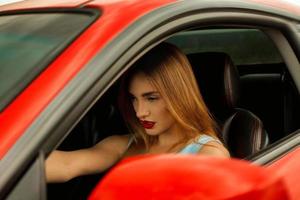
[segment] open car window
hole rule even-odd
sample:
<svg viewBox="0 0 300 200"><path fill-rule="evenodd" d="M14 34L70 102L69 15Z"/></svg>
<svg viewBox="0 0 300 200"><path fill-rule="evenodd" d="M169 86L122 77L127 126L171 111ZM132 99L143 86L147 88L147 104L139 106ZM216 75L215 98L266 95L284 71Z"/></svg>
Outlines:
<svg viewBox="0 0 300 200"><path fill-rule="evenodd" d="M250 110L260 118L263 123L265 128L269 135L270 144L290 134L299 128L299 99L299 94L291 77L289 71L276 46L266 33L262 30L251 28L219 28L217 29L204 29L188 31L176 34L167 40L168 41L178 46L187 54L194 54L206 52L220 52L228 54L232 60L234 65L237 67L241 84L240 85L240 98L238 107Z"/></svg>
<svg viewBox="0 0 300 200"><path fill-rule="evenodd" d="M192 54L213 52L224 53L228 54L233 60L233 64L237 67L242 89L239 102L238 107L249 111L256 114L262 122L268 135L268 145L272 145L281 139L287 136L299 128L299 102L298 104L299 95L285 63L276 47L266 33L261 30L253 28L219 28L217 29L211 29L189 30L178 33L168 38L166 41L177 46L188 55ZM121 82L117 80L91 109L74 129L71 134L62 144L58 149L67 150L72 150L91 146L99 141L112 134L126 134L129 132L126 127L118 109L117 103L118 91ZM89 176L79 181L82 185L80 195L84 196L90 192L92 187L91 185L85 184L87 180L97 182L102 175ZM63 193L56 185L50 185L49 190L49 199L55 199L55 192L60 191ZM206 85L207 88L203 88L199 85L201 92L205 90L215 91L211 85ZM204 100L206 97L203 92ZM79 179L72 180L77 182Z"/></svg>
<svg viewBox="0 0 300 200"><path fill-rule="evenodd" d="M283 61L279 52L268 36L260 30L256 29L252 29L228 28L224 29L220 28L221 29L213 29L193 30L180 33L173 36L166 41L176 44L178 46L187 54L203 52L222 52L226 53L230 55L235 65L271 64L282 63Z"/></svg>

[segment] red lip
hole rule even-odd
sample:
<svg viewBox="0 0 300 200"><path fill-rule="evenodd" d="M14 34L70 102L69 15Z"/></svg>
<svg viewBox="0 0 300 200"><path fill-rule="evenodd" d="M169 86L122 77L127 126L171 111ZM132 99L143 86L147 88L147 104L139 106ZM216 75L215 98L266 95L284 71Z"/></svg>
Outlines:
<svg viewBox="0 0 300 200"><path fill-rule="evenodd" d="M155 123L156 122L146 121L140 121L141 125L146 129L152 129L154 127Z"/></svg>

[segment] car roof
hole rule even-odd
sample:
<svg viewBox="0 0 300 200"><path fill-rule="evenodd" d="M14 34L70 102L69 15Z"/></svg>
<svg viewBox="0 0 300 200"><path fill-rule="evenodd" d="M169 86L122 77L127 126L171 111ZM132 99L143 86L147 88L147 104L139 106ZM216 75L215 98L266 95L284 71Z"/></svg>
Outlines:
<svg viewBox="0 0 300 200"><path fill-rule="evenodd" d="M299 16L300 16L300 1L298 0L245 0L254 3L255 3L267 6L268 7L278 9L287 11Z"/></svg>
<svg viewBox="0 0 300 200"><path fill-rule="evenodd" d="M145 0L129 0L131 1L125 0L63 0L65 1L57 0L6 0L7 3L0 3L0 11L7 11L23 9L51 8L63 7L68 8L72 8L87 6L104 6L113 4L115 5L128 4L128 3L136 5L143 4ZM300 2L297 0L225 0L213 1L215 0L206 1L204 0L203 3L212 3L212 5L216 5L219 3L221 4L225 2L228 3L232 3L237 6L242 3L250 3L254 5L262 6L273 9L277 9L290 12L296 15L300 16ZM171 1L167 0L162 0L160 5L163 5ZM173 0L174 2L179 0Z"/></svg>
<svg viewBox="0 0 300 200"><path fill-rule="evenodd" d="M87 6L91 6L89 5L100 7L98 6L118 5L116 6L132 4L133 5L143 5L146 3L142 0L129 0L131 1L125 0L63 0L65 1L59 0L5 0L5 2L0 3L0 11L6 11L21 10L34 9L55 8L77 8ZM177 0L161 0L158 5L164 5L170 2L174 2Z"/></svg>
<svg viewBox="0 0 300 200"><path fill-rule="evenodd" d="M99 6L118 5L116 6L132 4L133 5L143 5L146 3L142 1L144 0L129 0L131 1L125 0L63 0L65 1L59 0L7 0L7 3L0 3L0 11L7 11L18 10L33 9L54 8L76 8L93 5L99 7ZM177 0L161 0L159 4L159 5L163 5L170 2L174 2Z"/></svg>
<svg viewBox="0 0 300 200"><path fill-rule="evenodd" d="M11 10L28 9L37 8L54 7L77 7L89 1L87 0L63 0L65 1L57 0L8 0L10 1L5 1L1 3L0 11L7 11Z"/></svg>

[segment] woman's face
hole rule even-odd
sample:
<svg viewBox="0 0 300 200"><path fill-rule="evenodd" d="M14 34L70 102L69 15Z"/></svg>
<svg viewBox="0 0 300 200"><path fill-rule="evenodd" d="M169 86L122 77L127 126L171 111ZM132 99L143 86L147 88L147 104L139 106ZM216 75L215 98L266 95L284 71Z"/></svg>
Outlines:
<svg viewBox="0 0 300 200"><path fill-rule="evenodd" d="M152 135L159 135L171 131L175 128L176 122L172 115L169 112L165 103L160 94L154 86L150 82L145 74L140 72L134 75L129 85L129 92L131 96L133 108L134 108L136 115L140 122L142 127L144 127L147 134Z"/></svg>

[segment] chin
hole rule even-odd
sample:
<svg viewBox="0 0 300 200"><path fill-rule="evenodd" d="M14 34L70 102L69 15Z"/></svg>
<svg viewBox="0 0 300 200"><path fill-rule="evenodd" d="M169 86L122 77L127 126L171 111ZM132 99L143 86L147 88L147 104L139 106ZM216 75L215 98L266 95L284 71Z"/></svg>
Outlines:
<svg viewBox="0 0 300 200"><path fill-rule="evenodd" d="M146 129L145 131L147 135L151 136L155 136L159 135L159 132L152 129Z"/></svg>

